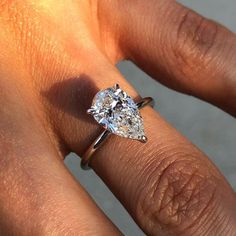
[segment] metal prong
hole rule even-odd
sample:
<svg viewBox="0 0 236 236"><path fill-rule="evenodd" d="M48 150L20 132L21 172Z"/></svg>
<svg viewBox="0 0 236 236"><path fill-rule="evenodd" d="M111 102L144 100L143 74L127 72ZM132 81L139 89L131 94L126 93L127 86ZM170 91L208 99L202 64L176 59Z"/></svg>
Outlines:
<svg viewBox="0 0 236 236"><path fill-rule="evenodd" d="M114 89L118 90L120 88L119 84L115 84L114 87Z"/></svg>
<svg viewBox="0 0 236 236"><path fill-rule="evenodd" d="M155 105L153 99L151 97L147 97L143 99L141 99L143 100L137 103L136 102L136 106L139 108L137 109L140 109L147 105L148 104L150 104L152 108L154 105Z"/></svg>
<svg viewBox="0 0 236 236"><path fill-rule="evenodd" d="M92 108L91 108L87 110L87 113L90 114L94 114L94 111L96 111Z"/></svg>
<svg viewBox="0 0 236 236"><path fill-rule="evenodd" d="M147 138L146 136L142 136L139 140L140 142L145 143L146 143L148 139Z"/></svg>

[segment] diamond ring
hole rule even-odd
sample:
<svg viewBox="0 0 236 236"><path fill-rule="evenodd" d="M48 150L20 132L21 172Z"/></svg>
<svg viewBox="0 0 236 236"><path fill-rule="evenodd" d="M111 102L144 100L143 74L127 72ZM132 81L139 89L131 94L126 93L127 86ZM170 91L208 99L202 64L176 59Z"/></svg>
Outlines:
<svg viewBox="0 0 236 236"><path fill-rule="evenodd" d="M114 134L123 137L140 141L144 143L147 142L147 138L144 132L143 119L139 111L142 107L154 101L151 97L147 97L142 99L137 103L124 91L120 88L118 84L115 84L114 86L98 92L95 96L93 100L91 108L87 110L87 113L92 115L97 122L105 129L100 136L96 139L88 149L82 156L81 163L81 167L86 170L90 168L89 163L90 165L91 158L94 153L102 144L110 134Z"/></svg>

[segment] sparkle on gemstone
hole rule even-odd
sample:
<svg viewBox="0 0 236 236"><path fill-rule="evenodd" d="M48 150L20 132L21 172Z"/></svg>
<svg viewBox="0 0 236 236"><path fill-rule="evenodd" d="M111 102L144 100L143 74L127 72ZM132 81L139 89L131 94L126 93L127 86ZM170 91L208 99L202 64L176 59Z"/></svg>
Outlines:
<svg viewBox="0 0 236 236"><path fill-rule="evenodd" d="M113 133L123 137L140 140L140 141L144 141L145 137L143 124L143 120L137 107L135 103L131 97L125 92L119 88L119 85L115 85L114 88L108 88L97 93L93 100L92 107L88 111L88 113L92 114L95 120L100 124L106 129Z"/></svg>

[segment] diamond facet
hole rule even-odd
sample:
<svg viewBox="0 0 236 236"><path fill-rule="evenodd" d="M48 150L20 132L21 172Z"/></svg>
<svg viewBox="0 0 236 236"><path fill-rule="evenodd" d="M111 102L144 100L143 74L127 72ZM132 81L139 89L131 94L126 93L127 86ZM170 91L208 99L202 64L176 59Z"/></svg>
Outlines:
<svg viewBox="0 0 236 236"><path fill-rule="evenodd" d="M130 96L120 88L117 83L113 88L108 88L97 93L93 100L92 107L88 111L88 113L92 114L95 120L100 124L106 129L115 134L124 137L139 140L145 142L146 138L144 133L143 120L136 104Z"/></svg>

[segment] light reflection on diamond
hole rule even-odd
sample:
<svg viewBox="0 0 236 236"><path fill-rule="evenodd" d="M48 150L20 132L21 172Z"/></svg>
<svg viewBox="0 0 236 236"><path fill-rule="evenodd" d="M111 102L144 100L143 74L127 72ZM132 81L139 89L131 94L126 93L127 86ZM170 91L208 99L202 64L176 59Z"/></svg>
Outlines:
<svg viewBox="0 0 236 236"><path fill-rule="evenodd" d="M143 120L137 107L135 103L131 97L125 92L119 88L118 89L112 88L108 88L97 93L93 100L92 107L94 119L100 124L111 132L121 136L133 139L137 139L141 140L144 135Z"/></svg>

